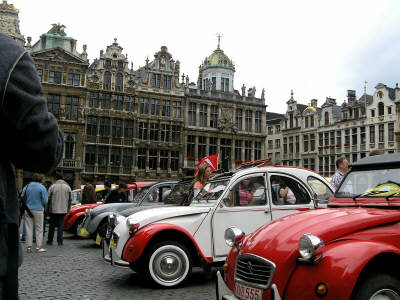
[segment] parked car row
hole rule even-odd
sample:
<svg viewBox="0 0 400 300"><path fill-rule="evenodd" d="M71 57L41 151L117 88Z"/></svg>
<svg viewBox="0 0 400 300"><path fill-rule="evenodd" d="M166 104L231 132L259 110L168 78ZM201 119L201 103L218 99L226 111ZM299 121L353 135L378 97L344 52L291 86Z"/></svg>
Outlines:
<svg viewBox="0 0 400 300"><path fill-rule="evenodd" d="M365 158L352 165L336 192L326 179L313 171L299 167L271 166L264 163L243 166L233 171L213 175L197 196L193 196L194 178L187 178L179 182L167 181L148 185L134 198L134 202L119 205L109 204L87 210L80 228L84 236L91 237L102 246L104 260L113 265L129 267L160 287L176 287L189 279L193 267L219 267L216 278L216 296L218 300L343 299L363 300L400 299L400 153Z"/></svg>

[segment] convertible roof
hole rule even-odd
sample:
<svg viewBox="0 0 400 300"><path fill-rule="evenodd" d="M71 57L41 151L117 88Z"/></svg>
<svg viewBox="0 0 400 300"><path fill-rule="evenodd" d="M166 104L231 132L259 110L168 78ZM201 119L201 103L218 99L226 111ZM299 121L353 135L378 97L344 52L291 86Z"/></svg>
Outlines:
<svg viewBox="0 0 400 300"><path fill-rule="evenodd" d="M361 159L351 165L350 166L353 170L371 168L392 167L396 167L400 166L400 153L395 153L397 154L386 154L371 156Z"/></svg>

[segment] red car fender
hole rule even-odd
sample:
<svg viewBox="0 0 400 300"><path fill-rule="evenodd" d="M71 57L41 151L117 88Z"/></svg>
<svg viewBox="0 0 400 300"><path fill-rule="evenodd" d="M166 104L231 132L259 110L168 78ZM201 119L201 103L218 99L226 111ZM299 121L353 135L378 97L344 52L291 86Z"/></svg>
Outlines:
<svg viewBox="0 0 400 300"><path fill-rule="evenodd" d="M325 300L350 299L352 293L361 272L368 262L379 254L386 253L394 253L400 255L398 249L390 245L381 242L377 242L353 240L343 240L326 246L322 260L315 264L309 264L299 263L287 285L284 299L291 299L305 300L316 299L321 299L315 295L315 289L317 284L322 282L328 285L328 293L324 298ZM283 287L277 283L280 293Z"/></svg>
<svg viewBox="0 0 400 300"><path fill-rule="evenodd" d="M85 211L81 211L71 216L71 217L67 219L68 215L66 217L64 221L64 228L68 230L73 226L78 218L85 215Z"/></svg>
<svg viewBox="0 0 400 300"><path fill-rule="evenodd" d="M197 250L204 260L211 264L212 260L212 257L205 257L197 243L189 232L183 228L179 226L172 224L167 224L155 224L147 226L143 228L136 232L134 236L129 238L125 245L123 250L122 259L128 262L134 262L138 260L141 256L144 250L149 242L154 236L163 231L167 230L171 230L178 231L186 235L190 239Z"/></svg>

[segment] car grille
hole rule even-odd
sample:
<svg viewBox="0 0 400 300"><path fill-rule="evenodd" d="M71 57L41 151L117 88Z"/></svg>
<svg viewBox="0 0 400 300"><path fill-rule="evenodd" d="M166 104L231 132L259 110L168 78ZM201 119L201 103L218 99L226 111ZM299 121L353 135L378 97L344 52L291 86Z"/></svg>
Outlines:
<svg viewBox="0 0 400 300"><path fill-rule="evenodd" d="M261 289L266 289L270 286L275 270L275 264L266 259L255 255L249 254L244 254L239 256L236 263L235 274L235 280L240 283L253 287Z"/></svg>

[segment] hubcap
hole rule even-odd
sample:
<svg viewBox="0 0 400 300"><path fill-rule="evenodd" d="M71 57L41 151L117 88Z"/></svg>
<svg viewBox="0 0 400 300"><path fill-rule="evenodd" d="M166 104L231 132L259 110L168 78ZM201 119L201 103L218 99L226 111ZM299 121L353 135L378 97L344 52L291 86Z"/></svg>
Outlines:
<svg viewBox="0 0 400 300"><path fill-rule="evenodd" d="M185 275L187 267L185 258L183 254L173 249L166 249L162 251L155 256L151 267L152 267L154 274L157 278L159 280L165 283L172 283L181 279Z"/></svg>
<svg viewBox="0 0 400 300"><path fill-rule="evenodd" d="M381 289L373 294L370 299L371 300L400 300L400 294L395 291L391 289Z"/></svg>

